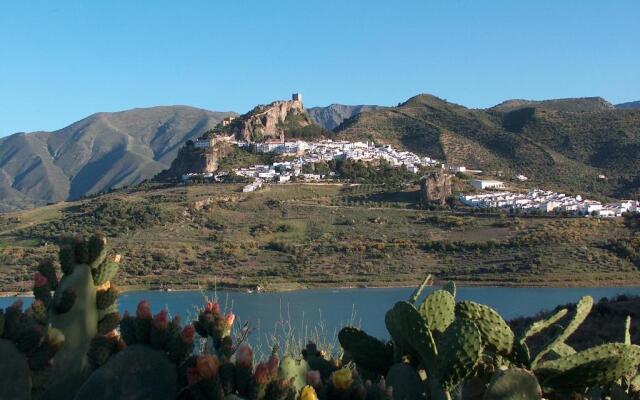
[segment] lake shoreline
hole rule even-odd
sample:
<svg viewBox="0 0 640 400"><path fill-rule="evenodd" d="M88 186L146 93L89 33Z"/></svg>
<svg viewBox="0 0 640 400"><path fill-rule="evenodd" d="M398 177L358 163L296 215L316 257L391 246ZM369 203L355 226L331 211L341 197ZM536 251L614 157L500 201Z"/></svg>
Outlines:
<svg viewBox="0 0 640 400"><path fill-rule="evenodd" d="M456 285L460 287L510 288L608 288L640 287L640 281L632 280L610 281L604 282L600 281L548 282L538 282L530 284L525 284L509 282L491 281L472 282L468 281L456 281ZM416 288L421 282L393 285L368 285L364 284L350 285L338 285L322 284L303 286L294 282L286 285L274 285L262 291L268 293L288 292L321 289L333 289L337 290L352 289L385 289ZM122 293L147 291L154 292L177 292L198 291L207 292L215 290L232 292L249 293L256 291L246 287L227 286L220 283L216 288L206 288L196 285L185 285L169 288L160 288L152 286L137 285L129 286L118 286ZM15 297L33 297L32 291L0 291L0 298ZM432 286L440 286L447 282L436 280Z"/></svg>

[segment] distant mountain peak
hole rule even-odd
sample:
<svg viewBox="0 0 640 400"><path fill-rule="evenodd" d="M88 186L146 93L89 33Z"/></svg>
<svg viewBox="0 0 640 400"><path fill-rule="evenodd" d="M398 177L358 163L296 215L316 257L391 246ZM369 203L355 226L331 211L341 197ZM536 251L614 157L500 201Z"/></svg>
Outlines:
<svg viewBox="0 0 640 400"><path fill-rule="evenodd" d="M314 107L305 109L315 123L328 130L333 130L336 128L346 120L364 112L376 110L382 108L381 106L371 105L346 105L334 103L325 107Z"/></svg>

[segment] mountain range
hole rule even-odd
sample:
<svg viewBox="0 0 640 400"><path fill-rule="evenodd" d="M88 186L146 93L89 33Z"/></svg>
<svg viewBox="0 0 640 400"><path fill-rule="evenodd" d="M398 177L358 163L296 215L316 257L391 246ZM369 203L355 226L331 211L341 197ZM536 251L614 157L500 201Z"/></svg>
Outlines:
<svg viewBox="0 0 640 400"><path fill-rule="evenodd" d="M418 95L396 107L332 105L307 109L307 113L316 124L333 131L338 138L375 140L462 165L486 170L523 173L538 182L558 188L614 196L637 195L640 184L640 101L613 106L602 98L563 99L542 101L510 100L488 109L469 109L429 95ZM49 132L17 133L0 139L0 211L8 211L76 198L117 187L138 183L169 167L179 148L187 141L211 129L225 117L238 115L232 112L217 112L184 106L164 106L109 113L97 113L57 131ZM599 175L607 175L607 181L598 180Z"/></svg>
<svg viewBox="0 0 640 400"><path fill-rule="evenodd" d="M586 98L539 101L511 100L488 109L469 109L423 93L395 107L390 107L369 112L363 112L343 122L335 131L338 137L389 143L423 154L428 154L453 164L489 171L509 178L520 173L530 178L530 184L577 194L623 197L638 196L640 191L640 109L618 109L602 98Z"/></svg>
<svg viewBox="0 0 640 400"><path fill-rule="evenodd" d="M115 187L137 183L152 176L168 167L185 141L198 136L215 125L224 118L236 114L225 112L215 112L184 106L171 106L137 109L111 113L97 113L54 132L19 133L0 139L0 212L69 199L75 199L85 195L99 192Z"/></svg>

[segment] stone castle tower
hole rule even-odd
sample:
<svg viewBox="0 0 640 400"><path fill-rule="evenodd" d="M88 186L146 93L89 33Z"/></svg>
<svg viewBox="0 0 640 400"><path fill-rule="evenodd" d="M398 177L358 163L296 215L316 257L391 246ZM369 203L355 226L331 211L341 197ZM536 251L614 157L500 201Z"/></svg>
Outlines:
<svg viewBox="0 0 640 400"><path fill-rule="evenodd" d="M292 96L292 101L297 101L302 102L302 94L300 93L293 93Z"/></svg>

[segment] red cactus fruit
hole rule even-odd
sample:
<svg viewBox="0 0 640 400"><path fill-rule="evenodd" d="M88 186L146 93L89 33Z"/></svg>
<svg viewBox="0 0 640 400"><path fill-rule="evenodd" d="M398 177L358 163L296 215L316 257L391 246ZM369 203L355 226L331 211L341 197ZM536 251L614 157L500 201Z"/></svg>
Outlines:
<svg viewBox="0 0 640 400"><path fill-rule="evenodd" d="M251 348L247 345L242 345L238 347L235 355L236 359L236 367L240 368L253 369L253 352Z"/></svg>
<svg viewBox="0 0 640 400"><path fill-rule="evenodd" d="M269 372L269 373L272 378L277 376L278 374L279 364L279 360L277 356L273 355L269 358L267 365Z"/></svg>
<svg viewBox="0 0 640 400"><path fill-rule="evenodd" d="M143 300L139 302L139 303L136 310L136 317L142 319L152 319L152 314L150 304L147 300Z"/></svg>
<svg viewBox="0 0 640 400"><path fill-rule="evenodd" d="M210 380L216 377L219 369L220 363L217 357L212 355L204 354L197 357L196 363L198 372L203 379Z"/></svg>
<svg viewBox="0 0 640 400"><path fill-rule="evenodd" d="M269 370L267 365L263 362L262 362L257 365L257 366L255 370L254 376L257 383L261 385L263 385L267 384L270 378Z"/></svg>
<svg viewBox="0 0 640 400"><path fill-rule="evenodd" d="M154 317L153 321L153 325L156 329L161 330L166 330L168 327L168 314L167 310L162 310Z"/></svg>
<svg viewBox="0 0 640 400"><path fill-rule="evenodd" d="M233 324L235 320L235 316L234 313L230 312L226 315L225 319L225 323L226 323L228 327L231 327Z"/></svg>
<svg viewBox="0 0 640 400"><path fill-rule="evenodd" d="M44 275L39 272L36 272L34 275L34 287L36 287L37 288L46 286L48 284L48 280Z"/></svg>
<svg viewBox="0 0 640 400"><path fill-rule="evenodd" d="M184 327L181 334L182 340L186 343L190 344L193 343L195 334L195 329L193 325L189 324Z"/></svg>

